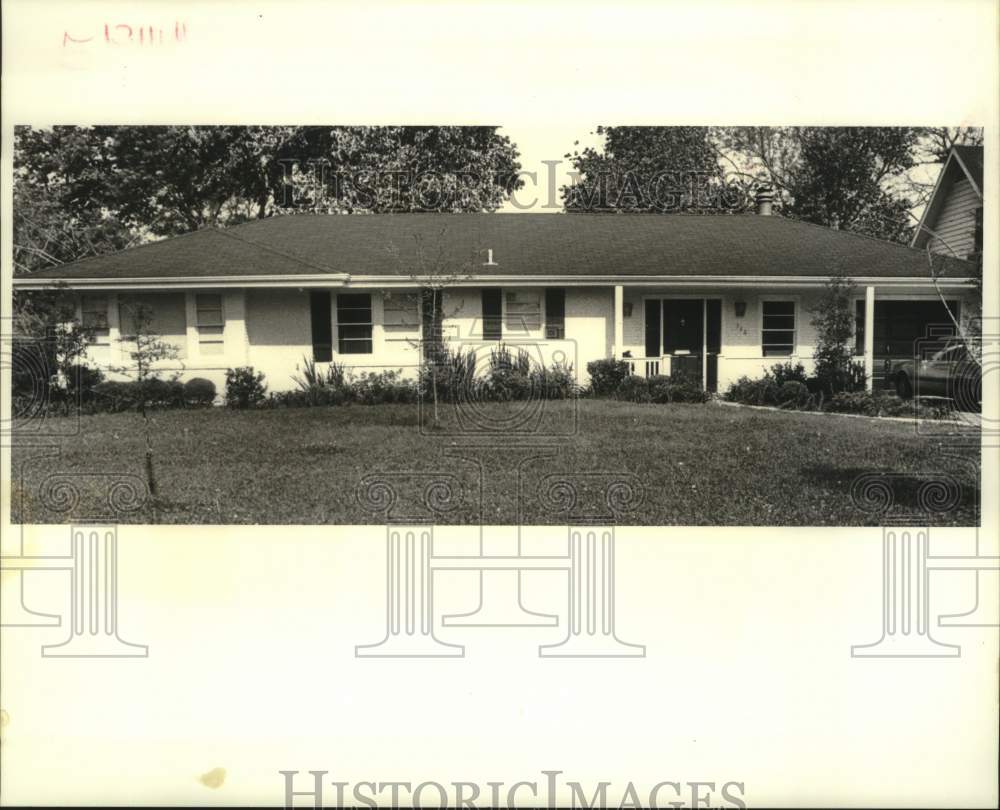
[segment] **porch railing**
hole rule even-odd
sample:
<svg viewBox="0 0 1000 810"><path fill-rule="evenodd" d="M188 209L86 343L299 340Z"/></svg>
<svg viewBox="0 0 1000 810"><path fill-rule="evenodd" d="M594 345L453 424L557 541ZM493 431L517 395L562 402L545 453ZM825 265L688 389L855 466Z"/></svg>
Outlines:
<svg viewBox="0 0 1000 810"><path fill-rule="evenodd" d="M669 375L670 371L670 356L664 356L662 357L634 358L625 358L629 365L631 374L647 378L662 375Z"/></svg>

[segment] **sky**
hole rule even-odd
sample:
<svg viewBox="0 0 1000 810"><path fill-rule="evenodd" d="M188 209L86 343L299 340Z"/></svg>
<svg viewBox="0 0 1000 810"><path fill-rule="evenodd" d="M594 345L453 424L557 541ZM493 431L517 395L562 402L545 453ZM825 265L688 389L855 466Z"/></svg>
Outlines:
<svg viewBox="0 0 1000 810"><path fill-rule="evenodd" d="M558 188L572 182L572 165L565 156L576 149L581 150L587 146L600 146L604 139L593 134L597 124L575 124L543 125L523 125L500 128L500 133L511 138L521 153L520 161L524 172L535 173L535 177L522 176L526 186L500 208L500 212L519 212L527 208L534 213L558 213L563 209ZM551 166L551 161L559 162Z"/></svg>

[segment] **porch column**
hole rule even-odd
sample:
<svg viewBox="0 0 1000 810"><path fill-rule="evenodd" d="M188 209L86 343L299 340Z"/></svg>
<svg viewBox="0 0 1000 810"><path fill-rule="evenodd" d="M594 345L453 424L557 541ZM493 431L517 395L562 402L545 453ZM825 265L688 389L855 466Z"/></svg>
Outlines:
<svg viewBox="0 0 1000 810"><path fill-rule="evenodd" d="M121 366L127 358L122 346L119 301L117 292L109 292L107 299L108 310L107 315L109 348L108 363L109 367Z"/></svg>
<svg viewBox="0 0 1000 810"><path fill-rule="evenodd" d="M186 336L186 357L190 360L198 359L200 355L200 348L197 327L197 318L196 293L192 291L185 291L185 298Z"/></svg>
<svg viewBox="0 0 1000 810"><path fill-rule="evenodd" d="M873 390L874 364L874 322L875 300L875 286L867 286L865 290L864 353L864 360L866 380L866 390L870 392Z"/></svg>
<svg viewBox="0 0 1000 810"><path fill-rule="evenodd" d="M624 302L623 285L616 285L614 288L614 305L613 309L614 329L613 358L619 359L623 350L624 341L623 334L624 330L623 321Z"/></svg>

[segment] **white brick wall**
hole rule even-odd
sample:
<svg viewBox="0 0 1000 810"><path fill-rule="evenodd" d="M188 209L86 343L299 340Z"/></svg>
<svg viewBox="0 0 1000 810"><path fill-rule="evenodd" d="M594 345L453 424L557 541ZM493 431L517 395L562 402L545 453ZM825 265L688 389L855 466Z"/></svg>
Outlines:
<svg viewBox="0 0 1000 810"><path fill-rule="evenodd" d="M820 290L746 287L741 289L706 288L695 293L665 288L625 288L624 303L632 305L632 316L623 319L624 347L636 358L644 357L644 298L721 298L721 353L719 359L719 391L742 375L757 376L772 365L790 360L811 367L815 340L811 311L822 294ZM197 350L197 335L189 323L186 358L163 366L167 372L180 371L182 379L205 377L215 382L221 394L224 389L225 369L248 364L265 373L270 391L294 389L296 368L312 355L309 291L296 289L224 290L225 353L203 358ZM611 356L614 334L613 287L572 287L566 289L565 341L544 341L544 288L534 288L541 297L542 321L527 331L512 328L508 318L504 324L504 343L526 346L534 361L551 365L555 359L572 364L581 383L587 383L586 365L589 361ZM340 355L336 353L336 290L331 290L331 320L334 336L334 361L358 370L402 369L405 375L414 375L418 367L420 330L416 318L402 327L384 328L384 291L373 289L373 353L369 355ZM480 289L446 289L443 300L444 334L453 347L483 347ZM767 298L796 301L796 346L792 357L763 357L761 350L761 302ZM877 298L937 297L933 291L916 289L876 292ZM117 347L97 347L92 361L105 368ZM746 312L741 318L735 315L735 302L746 301ZM502 299L506 309L507 293L519 288L504 288ZM110 294L109 307L116 306L116 295ZM859 287L856 294L863 298L864 290Z"/></svg>

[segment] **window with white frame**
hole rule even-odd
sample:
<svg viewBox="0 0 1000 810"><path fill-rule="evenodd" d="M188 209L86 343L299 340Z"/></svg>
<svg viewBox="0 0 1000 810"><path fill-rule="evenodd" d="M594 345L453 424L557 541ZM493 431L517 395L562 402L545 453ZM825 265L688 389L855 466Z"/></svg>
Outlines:
<svg viewBox="0 0 1000 810"><path fill-rule="evenodd" d="M209 294L197 293L196 298L196 324L198 336L199 350L202 355L219 355L224 353L224 320L221 294Z"/></svg>
<svg viewBox="0 0 1000 810"><path fill-rule="evenodd" d="M775 301L762 301L762 328L761 333L762 355L766 357L773 356L791 356L794 352L796 341L796 306L794 301Z"/></svg>
<svg viewBox="0 0 1000 810"><path fill-rule="evenodd" d="M367 292L357 294L337 294L338 354L371 354L373 350L372 338L373 334L372 297Z"/></svg>
<svg viewBox="0 0 1000 810"><path fill-rule="evenodd" d="M104 295L85 294L81 298L81 321L84 329L93 330L95 344L105 342L109 335L108 310L108 298Z"/></svg>

